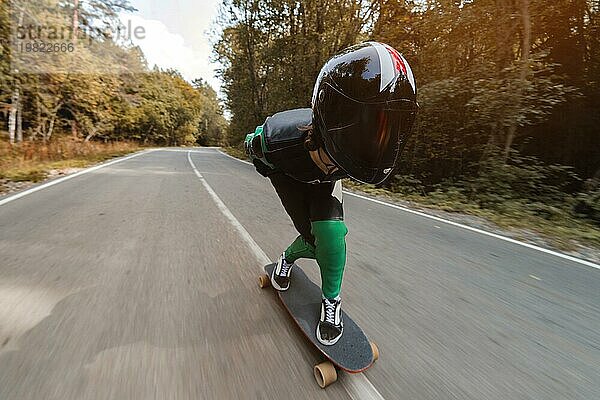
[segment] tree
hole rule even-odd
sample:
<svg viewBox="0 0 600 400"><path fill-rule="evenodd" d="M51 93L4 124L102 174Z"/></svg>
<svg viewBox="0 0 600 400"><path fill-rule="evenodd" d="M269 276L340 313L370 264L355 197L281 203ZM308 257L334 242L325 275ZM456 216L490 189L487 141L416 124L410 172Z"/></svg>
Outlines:
<svg viewBox="0 0 600 400"><path fill-rule="evenodd" d="M220 11L220 24L223 28L214 46L215 57L224 67L218 72L223 82L223 90L226 95L226 105L231 112L230 141L239 142L243 136L264 121L265 116L290 108L309 106L315 80L325 61L338 51L355 43L367 25L372 22L374 16L372 4L361 0L341 0L334 2L319 0L225 0Z"/></svg>
<svg viewBox="0 0 600 400"><path fill-rule="evenodd" d="M197 88L186 82L177 71L149 71L140 48L119 41L112 33L117 32L119 22L117 13L132 9L127 0L110 0L58 2L50 0L40 1L26 8L17 0L11 4L18 15L23 15L22 26L40 26L49 35L53 28L65 27L75 33L76 51L51 54L31 52L12 59L12 64L23 67L20 71L11 70L9 41L11 20L6 2L0 3L0 14L2 42L2 57L0 61L0 101L6 117L10 120L11 132L20 132L20 126L31 140L49 141L57 135L69 134L74 139L83 141L100 140L107 141L127 139L173 145L196 143L201 134L212 143L219 143L226 124L215 93L206 83Z"/></svg>
<svg viewBox="0 0 600 400"><path fill-rule="evenodd" d="M202 105L201 110L201 115L198 126L198 135L197 142L202 145L220 145L225 144L225 131L227 126L227 122L223 115L223 108L214 89L206 82L200 78L193 81L192 85L199 94L201 98Z"/></svg>
<svg viewBox="0 0 600 400"><path fill-rule="evenodd" d="M373 39L387 41L404 53L412 66L418 81L420 110L415 135L408 147L407 157L402 159L404 169L422 174L421 177L432 182L477 173L477 162L489 156L496 156L500 153L486 151L491 147L502 147L505 162L516 146L522 147L538 135L540 143L548 143L549 132L536 129L552 119L563 104L577 102L581 88L565 77L561 66L553 55L553 38L560 37L573 41L556 29L577 32L586 30L574 28L583 20L577 17L580 7L569 7L570 2L549 2L545 0L509 0L456 2L448 0L419 2L382 0L373 32Z"/></svg>

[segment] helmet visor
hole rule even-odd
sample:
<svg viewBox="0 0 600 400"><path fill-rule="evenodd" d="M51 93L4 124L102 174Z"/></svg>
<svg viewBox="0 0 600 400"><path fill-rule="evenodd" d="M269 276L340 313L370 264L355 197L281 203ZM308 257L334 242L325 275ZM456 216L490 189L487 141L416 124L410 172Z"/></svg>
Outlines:
<svg viewBox="0 0 600 400"><path fill-rule="evenodd" d="M352 177L363 182L372 183L378 183L384 180L394 167L399 152L409 135L414 119L416 111L416 104L409 100L398 100L381 103L365 103L356 101L349 98L329 87L328 94L322 95L323 109L327 111L326 115L320 115L322 126L327 131L322 135L326 148L333 160Z"/></svg>

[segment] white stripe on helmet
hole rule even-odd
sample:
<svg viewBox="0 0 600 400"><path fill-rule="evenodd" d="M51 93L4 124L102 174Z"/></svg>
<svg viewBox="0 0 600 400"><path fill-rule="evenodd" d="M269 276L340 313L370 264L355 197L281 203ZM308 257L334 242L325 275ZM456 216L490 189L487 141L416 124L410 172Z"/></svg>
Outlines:
<svg viewBox="0 0 600 400"><path fill-rule="evenodd" d="M406 71L407 77L412 88L414 93L416 93L416 85L412 70L409 64L404 57L400 54L400 56L402 59L406 68Z"/></svg>
<svg viewBox="0 0 600 400"><path fill-rule="evenodd" d="M392 57L388 50L381 43L375 42L370 42L375 48L377 52L380 64L381 71L380 80L380 92L392 82L396 76L395 69Z"/></svg>

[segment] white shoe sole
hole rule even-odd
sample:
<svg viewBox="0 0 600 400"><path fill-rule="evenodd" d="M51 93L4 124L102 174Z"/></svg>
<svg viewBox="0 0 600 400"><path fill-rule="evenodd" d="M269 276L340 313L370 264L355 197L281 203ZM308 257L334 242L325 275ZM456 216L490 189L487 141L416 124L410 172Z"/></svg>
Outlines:
<svg viewBox="0 0 600 400"><path fill-rule="evenodd" d="M274 273L271 277L271 283L272 287L278 291L284 291L288 290L290 285L288 284L289 285L285 288L283 288L275 281L274 277Z"/></svg>

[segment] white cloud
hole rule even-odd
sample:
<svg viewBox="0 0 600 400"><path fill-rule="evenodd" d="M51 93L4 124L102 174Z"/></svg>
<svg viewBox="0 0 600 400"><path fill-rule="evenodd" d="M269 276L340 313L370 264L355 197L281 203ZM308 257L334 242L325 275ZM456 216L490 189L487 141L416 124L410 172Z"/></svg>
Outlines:
<svg viewBox="0 0 600 400"><path fill-rule="evenodd" d="M123 13L120 17L123 24L127 26L130 21L132 27L144 27L145 35L138 35L142 38L131 37L132 42L141 48L151 68L155 65L163 69L170 68L177 69L188 82L200 77L207 81L218 91L221 83L214 76L215 65L210 63L211 49L208 39L194 45L187 43L182 35L171 32L165 24L158 20L146 19L138 15L127 14Z"/></svg>

